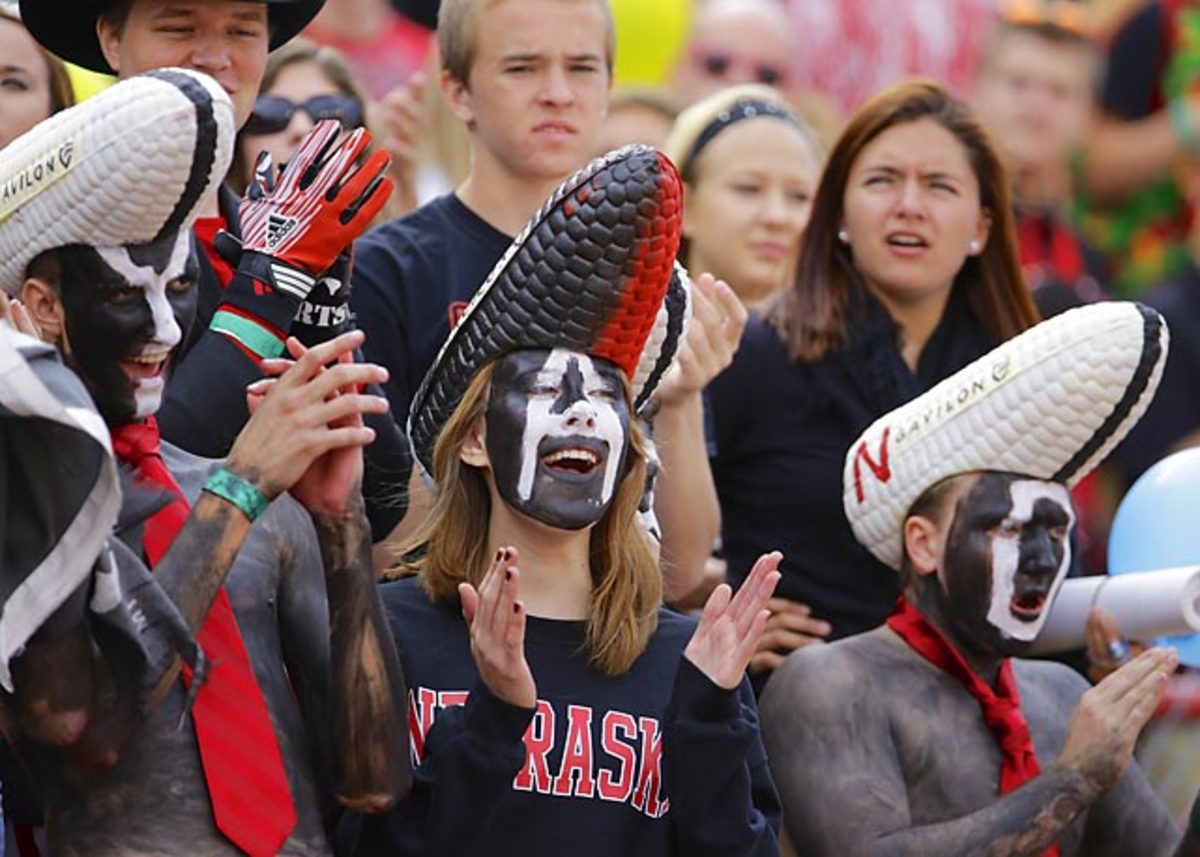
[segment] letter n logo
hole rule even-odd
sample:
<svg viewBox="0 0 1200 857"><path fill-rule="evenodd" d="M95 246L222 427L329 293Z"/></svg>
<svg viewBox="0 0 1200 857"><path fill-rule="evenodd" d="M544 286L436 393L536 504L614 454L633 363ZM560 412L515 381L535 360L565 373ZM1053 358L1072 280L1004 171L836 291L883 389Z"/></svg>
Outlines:
<svg viewBox="0 0 1200 857"><path fill-rule="evenodd" d="M864 503L865 497L862 482L862 465L866 466L879 482L884 483L890 481L891 475L888 453L888 439L891 427L885 427L880 439L878 461L872 458L865 439L859 444L854 454L854 463L853 468L856 499L859 504Z"/></svg>

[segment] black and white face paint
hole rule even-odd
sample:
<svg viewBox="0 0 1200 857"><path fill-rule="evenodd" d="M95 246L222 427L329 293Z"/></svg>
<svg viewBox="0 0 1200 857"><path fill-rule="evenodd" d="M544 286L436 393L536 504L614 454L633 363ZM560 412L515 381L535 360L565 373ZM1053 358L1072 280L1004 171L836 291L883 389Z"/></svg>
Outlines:
<svg viewBox="0 0 1200 857"><path fill-rule="evenodd" d="M947 538L942 575L949 616L968 637L1001 654L1015 653L1036 638L1046 619L1050 605L1070 565L1070 534L1075 518L1068 490L1059 483L1028 479L1011 474L985 473L958 502Z"/></svg>
<svg viewBox="0 0 1200 857"><path fill-rule="evenodd" d="M1072 504L1066 487L1059 483L1027 480L1013 482L1008 486L1012 510L991 535L992 549L991 601L986 620L1009 638L1026 642L1034 640L1045 622L1049 608L1070 565L1069 532L1074 523Z"/></svg>
<svg viewBox="0 0 1200 857"><path fill-rule="evenodd" d="M623 473L631 420L621 372L614 364L565 349L515 351L496 361L486 415L486 447L500 497L510 506L531 518L561 529L579 530L598 522L614 496L617 481Z"/></svg>
<svg viewBox="0 0 1200 857"><path fill-rule="evenodd" d="M191 246L190 233L185 230L155 245L140 247L97 248L78 246L60 249L62 299L66 316L65 351L68 361L81 375L110 426L143 419L159 410L165 386L168 360L196 315L196 264L190 257Z"/></svg>

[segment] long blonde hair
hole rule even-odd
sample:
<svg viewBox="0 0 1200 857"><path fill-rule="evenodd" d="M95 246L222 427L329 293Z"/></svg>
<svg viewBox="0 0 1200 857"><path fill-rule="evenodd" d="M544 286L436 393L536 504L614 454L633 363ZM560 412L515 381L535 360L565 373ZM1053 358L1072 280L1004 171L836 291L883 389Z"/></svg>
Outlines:
<svg viewBox="0 0 1200 857"><path fill-rule="evenodd" d="M636 422L631 423L624 473L611 504L590 534L589 563L592 579L592 596L586 623L585 647L591 663L606 675L623 675L641 654L657 625L657 612L662 599L662 577L647 536L635 518L646 478L646 446ZM456 409L440 433L433 454L434 476L439 487L430 513L418 530L397 549L402 562L389 576L418 573L429 596L437 602L457 604L457 586L464 581L478 586L489 564L493 547L487 543L491 506L489 490L481 469L464 464L459 455L470 433L484 416L495 363L489 363L476 373ZM631 396L627 382L624 390L627 404Z"/></svg>

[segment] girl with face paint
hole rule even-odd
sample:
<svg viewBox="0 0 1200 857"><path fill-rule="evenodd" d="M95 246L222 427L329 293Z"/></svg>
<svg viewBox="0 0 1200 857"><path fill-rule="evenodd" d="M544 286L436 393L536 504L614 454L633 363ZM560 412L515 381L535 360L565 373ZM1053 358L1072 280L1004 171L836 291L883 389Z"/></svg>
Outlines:
<svg viewBox="0 0 1200 857"><path fill-rule="evenodd" d="M566 842L583 855L776 854L776 803L759 741L745 669L767 616L763 608L778 578L779 554L765 556L735 596L726 585L716 590L699 625L661 608L662 577L645 533L635 521L646 469L645 441L631 414L629 383L618 365L587 353L555 348L510 351L478 370L438 438L432 460L439 491L431 518L403 549L410 577L382 587L412 695L409 736L418 770L413 794L385 820L354 818L342 830L357 853L559 855ZM470 802L472 825L432 808Z"/></svg>

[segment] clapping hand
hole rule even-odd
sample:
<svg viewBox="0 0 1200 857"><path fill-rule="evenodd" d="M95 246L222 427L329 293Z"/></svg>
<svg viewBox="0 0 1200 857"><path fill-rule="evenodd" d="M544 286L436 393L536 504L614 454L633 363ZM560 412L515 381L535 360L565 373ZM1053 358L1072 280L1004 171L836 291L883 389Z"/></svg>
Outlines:
<svg viewBox="0 0 1200 857"><path fill-rule="evenodd" d="M704 607L699 624L684 652L685 657L719 687L732 689L738 686L757 647L770 614L766 606L781 576L777 569L783 557L778 551L761 556L735 595L725 582L716 587Z"/></svg>
<svg viewBox="0 0 1200 857"><path fill-rule="evenodd" d="M496 552L493 563L477 589L469 583L460 583L459 590L463 616L470 629L471 651L481 678L490 691L498 698L515 706L534 708L537 702L537 688L524 654L526 616L523 603L517 599L519 572L516 566L518 554L514 547L503 547Z"/></svg>

